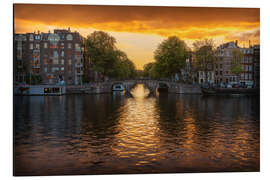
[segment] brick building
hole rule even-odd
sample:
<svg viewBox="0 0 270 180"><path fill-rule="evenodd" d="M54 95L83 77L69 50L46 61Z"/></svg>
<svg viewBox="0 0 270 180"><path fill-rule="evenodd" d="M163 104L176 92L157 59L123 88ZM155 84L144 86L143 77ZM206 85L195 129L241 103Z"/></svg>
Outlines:
<svg viewBox="0 0 270 180"><path fill-rule="evenodd" d="M254 81L254 68L253 47L249 46L248 48L240 48L240 50L243 54L243 58L241 63L243 71L242 72L240 75L240 83L246 85L248 84L253 85Z"/></svg>
<svg viewBox="0 0 270 180"><path fill-rule="evenodd" d="M43 84L57 84L60 80L64 80L68 84L79 84L82 82L83 68L83 37L77 32L71 32L69 28L67 29L55 29L53 33L50 32L46 33L42 33L38 32L22 34L15 34L14 43L14 56L15 82L25 82L27 76L33 77L36 76L41 76Z"/></svg>

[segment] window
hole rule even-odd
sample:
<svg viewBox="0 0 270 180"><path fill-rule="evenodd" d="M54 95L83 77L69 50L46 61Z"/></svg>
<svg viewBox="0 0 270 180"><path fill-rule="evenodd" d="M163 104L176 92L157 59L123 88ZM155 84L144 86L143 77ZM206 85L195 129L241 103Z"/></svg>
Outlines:
<svg viewBox="0 0 270 180"><path fill-rule="evenodd" d="M61 64L64 65L64 59L61 59Z"/></svg>
<svg viewBox="0 0 270 180"><path fill-rule="evenodd" d="M48 65L46 64L48 64L48 59L44 59L44 64Z"/></svg>
<svg viewBox="0 0 270 180"><path fill-rule="evenodd" d="M46 43L44 43L44 48L47 48L48 46L48 44Z"/></svg>
<svg viewBox="0 0 270 180"><path fill-rule="evenodd" d="M215 75L218 75L218 71L215 71Z"/></svg>
<svg viewBox="0 0 270 180"><path fill-rule="evenodd" d="M220 71L220 75L222 75L222 71Z"/></svg>
<svg viewBox="0 0 270 180"><path fill-rule="evenodd" d="M33 43L29 44L29 49L33 49L33 44L31 44Z"/></svg>
<svg viewBox="0 0 270 180"><path fill-rule="evenodd" d="M73 40L73 38L71 34L68 34L66 38L68 40Z"/></svg>
<svg viewBox="0 0 270 180"><path fill-rule="evenodd" d="M222 68L222 64L220 64L220 68Z"/></svg>
<svg viewBox="0 0 270 180"><path fill-rule="evenodd" d="M55 72L59 71L59 67L52 67L52 72Z"/></svg>
<svg viewBox="0 0 270 180"><path fill-rule="evenodd" d="M61 34L60 38L61 36L61 40L64 40L65 38L64 34Z"/></svg>
<svg viewBox="0 0 270 180"><path fill-rule="evenodd" d="M72 66L68 66L68 72L70 72L71 74L72 70Z"/></svg>
<svg viewBox="0 0 270 180"><path fill-rule="evenodd" d="M29 40L31 41L35 40L34 39L33 35L31 34L30 33Z"/></svg>
<svg viewBox="0 0 270 180"><path fill-rule="evenodd" d="M249 71L252 71L252 66L250 64L249 69Z"/></svg>
<svg viewBox="0 0 270 180"><path fill-rule="evenodd" d="M68 43L68 48L71 49L72 47L72 43Z"/></svg>
<svg viewBox="0 0 270 180"><path fill-rule="evenodd" d="M249 80L252 80L252 74L249 74Z"/></svg>
<svg viewBox="0 0 270 180"><path fill-rule="evenodd" d="M56 51L54 51L54 57L57 58L58 56L58 52Z"/></svg>
<svg viewBox="0 0 270 180"><path fill-rule="evenodd" d="M36 40L40 40L40 35L36 35L35 38Z"/></svg>
<svg viewBox="0 0 270 180"><path fill-rule="evenodd" d="M61 54L62 57L64 57L64 51L62 51Z"/></svg>
<svg viewBox="0 0 270 180"><path fill-rule="evenodd" d="M80 50L80 45L77 43L75 43L75 50Z"/></svg>
<svg viewBox="0 0 270 180"><path fill-rule="evenodd" d="M70 65L72 64L72 60L70 58L68 61L69 66Z"/></svg>
<svg viewBox="0 0 270 180"><path fill-rule="evenodd" d="M40 49L40 44L36 44L36 49Z"/></svg>
<svg viewBox="0 0 270 180"><path fill-rule="evenodd" d="M48 70L47 67L44 67L44 71L46 74Z"/></svg>
<svg viewBox="0 0 270 180"><path fill-rule="evenodd" d="M58 59L56 58L53 59L53 64L58 64Z"/></svg>
<svg viewBox="0 0 270 180"><path fill-rule="evenodd" d="M60 46L60 48L64 49L64 43L61 43Z"/></svg>
<svg viewBox="0 0 270 180"><path fill-rule="evenodd" d="M61 71L64 71L64 67L61 67Z"/></svg>

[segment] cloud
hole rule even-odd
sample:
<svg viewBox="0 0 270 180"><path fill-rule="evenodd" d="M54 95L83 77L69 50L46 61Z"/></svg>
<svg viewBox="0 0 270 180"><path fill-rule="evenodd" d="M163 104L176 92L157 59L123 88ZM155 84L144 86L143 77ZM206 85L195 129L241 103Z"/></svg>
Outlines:
<svg viewBox="0 0 270 180"><path fill-rule="evenodd" d="M79 31L85 37L95 30L99 30L106 31L113 35L117 39L119 47L127 52L131 59L137 62L136 64L140 69L146 61L153 61L152 53L160 41L166 37L175 35L184 40L190 45L195 40L207 38L212 38L221 43L225 41L239 40L239 44L249 40L255 43L259 43L260 29L260 8L229 8L185 7L162 7L140 6L112 6L66 5L14 4L14 27L16 33L20 33L31 32L39 30L45 32L58 28L65 28L69 27L73 30Z"/></svg>

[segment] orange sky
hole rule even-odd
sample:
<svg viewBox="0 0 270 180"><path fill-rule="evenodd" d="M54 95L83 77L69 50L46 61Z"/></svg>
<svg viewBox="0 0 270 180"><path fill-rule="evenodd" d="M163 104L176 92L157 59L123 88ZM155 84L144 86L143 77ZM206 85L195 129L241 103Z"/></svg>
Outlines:
<svg viewBox="0 0 270 180"><path fill-rule="evenodd" d="M143 65L149 62L153 61L153 52L156 48L158 44L168 36L175 35L186 42L191 47L193 41L206 38L213 38L217 44L228 41L234 40L238 40L241 45L247 45L249 39L254 44L259 43L260 29L260 10L257 8L202 8L180 7L122 6L98 6L76 5L44 5L22 4L16 4L14 7L14 23L15 33L21 33L37 31L46 32L55 28L65 28L70 27L72 31L78 31L85 37L95 30L102 30L108 32L116 38L118 47L127 53L128 57L136 64L137 68L142 69Z"/></svg>

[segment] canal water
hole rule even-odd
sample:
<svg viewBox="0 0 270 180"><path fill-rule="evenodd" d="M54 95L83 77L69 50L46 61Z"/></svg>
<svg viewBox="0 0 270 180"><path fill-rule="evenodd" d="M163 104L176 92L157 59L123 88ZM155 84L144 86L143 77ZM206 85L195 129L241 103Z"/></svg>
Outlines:
<svg viewBox="0 0 270 180"><path fill-rule="evenodd" d="M259 119L259 96L214 96L167 94L158 94L154 96L148 96L149 90L139 83L132 91L133 98L120 93L92 95L41 96L14 96L14 175L57 175L80 174L149 173L199 172L259 171L260 146Z"/></svg>

